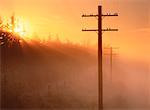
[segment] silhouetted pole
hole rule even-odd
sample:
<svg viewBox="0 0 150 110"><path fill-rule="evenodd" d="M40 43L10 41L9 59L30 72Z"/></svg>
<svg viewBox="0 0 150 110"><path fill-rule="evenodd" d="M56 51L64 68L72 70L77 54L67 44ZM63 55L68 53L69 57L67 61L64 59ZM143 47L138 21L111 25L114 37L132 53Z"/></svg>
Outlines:
<svg viewBox="0 0 150 110"><path fill-rule="evenodd" d="M112 68L113 64L113 54L112 47L110 47L110 67L111 79L112 82L112 72L113 66Z"/></svg>
<svg viewBox="0 0 150 110"><path fill-rule="evenodd" d="M12 32L14 32L15 28L15 17L14 13L11 17L11 22L12 28Z"/></svg>
<svg viewBox="0 0 150 110"><path fill-rule="evenodd" d="M7 49L5 43L2 47L2 45L0 46L1 50L1 54L0 52L1 56L1 60L0 58L1 62L1 90L2 88L1 93L1 105L2 109L4 106L5 108L7 104L6 101L6 97L7 93L6 95L7 90L6 92L7 84L7 77L6 79L7 75L6 76L7 72L7 63L6 59L7 55Z"/></svg>
<svg viewBox="0 0 150 110"><path fill-rule="evenodd" d="M113 56L115 55L119 55L113 52L114 49L120 49L116 47L117 48L110 46L110 47L106 47L103 49L109 49L109 53L104 53L104 55L109 55L110 63L110 79L111 83L113 79Z"/></svg>
<svg viewBox="0 0 150 110"><path fill-rule="evenodd" d="M82 17L98 17L98 29L92 29L86 30L88 29L82 29L82 31L98 31L98 106L99 110L102 110L103 108L103 72L102 67L103 69L102 58L102 31L118 31L118 29L112 29L108 28L106 29L102 29L102 16L118 16L118 15L117 13L113 14L110 14L102 15L102 6L98 6L98 15L92 15L94 14L90 15L82 15Z"/></svg>
<svg viewBox="0 0 150 110"><path fill-rule="evenodd" d="M99 82L98 87L99 91L98 89L99 94L98 98L99 102L98 100L99 104L99 109L103 109L103 73L102 66L103 68L102 63L102 7L100 6L98 6L98 84Z"/></svg>

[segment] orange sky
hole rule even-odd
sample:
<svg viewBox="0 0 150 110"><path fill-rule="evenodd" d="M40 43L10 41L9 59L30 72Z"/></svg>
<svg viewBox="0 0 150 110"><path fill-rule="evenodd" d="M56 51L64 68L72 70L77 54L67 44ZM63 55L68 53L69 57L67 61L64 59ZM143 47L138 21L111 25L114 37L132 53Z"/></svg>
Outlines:
<svg viewBox="0 0 150 110"><path fill-rule="evenodd" d="M54 34L54 35L58 34L60 37L65 39L68 37L74 40L81 40L84 35L81 31L82 27L82 17L81 19L82 12L86 11L87 9L91 11L97 12L98 11L94 8L97 7L98 2L97 1L75 0L77 1L67 0L0 0L1 4L0 5L0 14L3 16L10 16L12 12L16 12L16 16L20 16L24 18L25 20L29 21L32 26L33 30L37 33L43 36L43 35L46 36L50 33Z"/></svg>
<svg viewBox="0 0 150 110"><path fill-rule="evenodd" d="M94 18L88 19L80 17L84 13L90 14L93 13L97 13L97 6L100 0L0 0L0 15L8 17L15 11L16 16L22 17L25 21L29 22L33 32L37 33L41 36L46 36L50 33L55 36L58 34L63 40L67 38L71 40L76 42L85 41L88 39L93 42L96 42L97 38L97 34L93 32L82 32L81 29L86 27L89 28L97 28L97 20ZM119 28L119 32L105 33L103 35L103 40L104 44L109 44L115 46L120 47L120 53L123 52L130 56L139 56L139 57L143 56L149 59L150 53L149 45L150 39L150 0L102 0L103 8L103 13L108 12L118 12L120 17L110 18L103 18L103 27Z"/></svg>

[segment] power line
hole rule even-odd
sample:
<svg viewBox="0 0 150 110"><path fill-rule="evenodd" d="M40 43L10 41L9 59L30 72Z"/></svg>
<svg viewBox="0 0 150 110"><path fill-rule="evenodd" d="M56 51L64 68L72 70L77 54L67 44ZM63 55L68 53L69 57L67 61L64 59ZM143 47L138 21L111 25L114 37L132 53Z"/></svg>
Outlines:
<svg viewBox="0 0 150 110"><path fill-rule="evenodd" d="M108 13L106 14L102 14L102 6L100 6L102 5L98 6L98 14L96 15L92 14L88 15L82 15L82 17L98 17L98 29L82 29L82 31L97 31L98 33L98 106L99 110L102 110L103 108L103 77L102 62L102 31L118 31L118 29L113 29L109 28L105 29L102 29L102 17L106 17L117 16L119 15L116 13L112 14Z"/></svg>

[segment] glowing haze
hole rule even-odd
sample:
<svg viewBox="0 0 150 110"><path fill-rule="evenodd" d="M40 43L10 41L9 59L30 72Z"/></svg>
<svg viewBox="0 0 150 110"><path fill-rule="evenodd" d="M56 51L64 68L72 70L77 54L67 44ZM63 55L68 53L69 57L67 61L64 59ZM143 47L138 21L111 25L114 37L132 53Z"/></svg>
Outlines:
<svg viewBox="0 0 150 110"><path fill-rule="evenodd" d="M59 35L60 38L65 40L67 38L74 41L80 41L84 40L84 37L82 36L86 36L81 32L82 26L82 17L81 19L82 12L86 11L87 9L92 11L97 12L97 9L98 1L87 1L83 0L83 1L78 0L74 1L70 0L0 0L1 4L0 5L0 15L3 16L7 17L11 16L13 12L14 12L16 16L20 17L25 21L29 23L32 28L32 32L37 34L42 37L47 36L51 33L53 35ZM91 38L93 36L92 34Z"/></svg>
<svg viewBox="0 0 150 110"><path fill-rule="evenodd" d="M93 13L97 13L97 7L99 3L99 0L0 0L0 15L6 17L12 16L13 11L19 18L20 16L27 26L28 24L27 29L30 30L30 34L36 33L38 36L43 37L50 35L54 36L58 35L62 40L68 39L74 42L86 41L89 40L94 43L97 42L97 34L90 32L84 33L80 30L85 27L90 28L97 28L97 20L94 18L90 18L84 19L80 16L84 13L90 14ZM112 18L105 18L103 21L103 28L108 27L119 28L119 32L107 33L103 33L103 40L104 44L109 44L115 46L120 47L119 52L131 56L136 56L140 57L144 55L147 58L149 58L149 53L150 49L148 48L150 39L150 1L148 0L102 0L103 9L103 13L110 12L118 12L120 17Z"/></svg>

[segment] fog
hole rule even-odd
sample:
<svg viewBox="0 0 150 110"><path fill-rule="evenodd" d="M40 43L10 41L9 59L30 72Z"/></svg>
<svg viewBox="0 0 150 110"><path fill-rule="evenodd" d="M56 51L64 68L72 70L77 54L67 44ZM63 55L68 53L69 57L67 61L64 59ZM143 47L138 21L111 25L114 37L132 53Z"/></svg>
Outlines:
<svg viewBox="0 0 150 110"><path fill-rule="evenodd" d="M1 91L2 97L1 103L2 108L27 109L68 109L97 109L98 103L98 80L97 55L97 51L86 46L77 44L68 43L64 43L57 41L51 41L44 44L34 41L30 43L22 41L20 45L17 45L4 48L2 45L1 50ZM150 106L150 86L149 88L150 81L149 64L148 62L130 58L121 55L113 57L113 61L112 76L110 73L110 61L109 56L103 55L103 74L104 108L109 109L148 109Z"/></svg>
<svg viewBox="0 0 150 110"><path fill-rule="evenodd" d="M35 42L31 44L27 44L25 43L20 47L20 51L14 52L10 52L9 47L6 51L6 56L3 56L2 63L2 71L5 75L5 83L2 78L2 86L4 86L4 90L2 88L2 94L5 89L6 92L1 97L5 96L4 99L2 98L2 106L10 108L75 108L96 107L97 101L97 88L95 85L97 84L96 77L96 57L90 52L84 48L70 44L53 43L48 46Z"/></svg>

